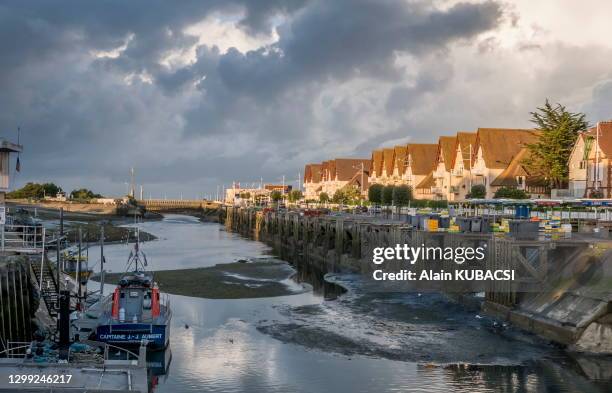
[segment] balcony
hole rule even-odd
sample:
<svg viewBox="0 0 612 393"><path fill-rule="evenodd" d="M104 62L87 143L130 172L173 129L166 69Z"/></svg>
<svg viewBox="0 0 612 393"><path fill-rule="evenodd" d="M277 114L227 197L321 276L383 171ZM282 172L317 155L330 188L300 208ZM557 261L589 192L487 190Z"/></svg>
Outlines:
<svg viewBox="0 0 612 393"><path fill-rule="evenodd" d="M456 195L459 194L460 191L459 186L451 186L450 188L450 192Z"/></svg>
<svg viewBox="0 0 612 393"><path fill-rule="evenodd" d="M473 168L471 173L476 176L484 176L485 173L484 168L476 167L478 168Z"/></svg>
<svg viewBox="0 0 612 393"><path fill-rule="evenodd" d="M446 173L442 170L435 170L432 175L434 179L440 179L444 178L445 174Z"/></svg>
<svg viewBox="0 0 612 393"><path fill-rule="evenodd" d="M431 190L432 193L438 195L444 195L445 192L444 191L442 187L432 187Z"/></svg>

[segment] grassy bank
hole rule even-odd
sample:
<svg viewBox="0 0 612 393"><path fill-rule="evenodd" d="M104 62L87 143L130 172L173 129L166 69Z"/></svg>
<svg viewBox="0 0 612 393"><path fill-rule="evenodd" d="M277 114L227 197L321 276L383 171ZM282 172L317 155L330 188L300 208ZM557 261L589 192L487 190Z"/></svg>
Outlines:
<svg viewBox="0 0 612 393"><path fill-rule="evenodd" d="M267 260L248 263L242 263L238 262L226 264L219 264L211 267L188 269L155 271L154 276L163 292L180 295L213 299L232 299L269 297L289 295L295 293L279 281L289 278L293 274L293 270L284 262ZM119 279L120 273L107 274L105 281L109 283L115 283Z"/></svg>
<svg viewBox="0 0 612 393"><path fill-rule="evenodd" d="M70 243L76 243L78 240L78 229L81 228L83 242L87 243L97 243L100 239L101 227L104 226L105 237L105 241L109 243L126 242L134 242L136 239L136 234L133 228L126 228L121 225L130 224L134 222L133 218L128 218L116 215L113 208L110 213L106 212L64 211L64 231ZM33 216L42 221L52 221L59 222L60 216L60 212L58 208L52 206L42 205L28 205L9 203L9 208L14 211L18 208L22 208L26 210ZM156 236L140 230L140 241L147 241L155 240ZM154 219L162 219L161 215Z"/></svg>
<svg viewBox="0 0 612 393"><path fill-rule="evenodd" d="M112 223L107 222L101 223L102 222L95 223L91 222L83 223L69 223L71 222L65 224L65 230L67 234L68 241L75 244L78 240L78 234L79 228L81 228L82 234L82 241L87 243L98 243L100 239L102 225L104 227L105 243L136 242L136 231L132 228L117 226ZM139 235L140 241L148 241L155 240L156 236L140 230Z"/></svg>

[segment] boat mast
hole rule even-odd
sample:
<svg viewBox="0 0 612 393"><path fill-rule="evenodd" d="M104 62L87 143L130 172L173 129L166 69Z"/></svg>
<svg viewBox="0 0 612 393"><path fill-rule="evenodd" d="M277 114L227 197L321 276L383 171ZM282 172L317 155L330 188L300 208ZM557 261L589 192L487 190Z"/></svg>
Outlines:
<svg viewBox="0 0 612 393"><path fill-rule="evenodd" d="M104 274L105 276L104 265L105 260L104 253L104 225L101 226L100 247L101 258L100 261L100 299L103 295L104 289Z"/></svg>

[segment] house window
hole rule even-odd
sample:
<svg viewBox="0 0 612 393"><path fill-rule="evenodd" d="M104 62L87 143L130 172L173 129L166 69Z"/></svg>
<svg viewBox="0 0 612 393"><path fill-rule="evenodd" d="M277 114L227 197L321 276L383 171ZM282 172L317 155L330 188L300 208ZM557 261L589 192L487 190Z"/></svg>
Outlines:
<svg viewBox="0 0 612 393"><path fill-rule="evenodd" d="M586 167L586 162L585 160L581 160L579 165L579 169L585 169Z"/></svg>

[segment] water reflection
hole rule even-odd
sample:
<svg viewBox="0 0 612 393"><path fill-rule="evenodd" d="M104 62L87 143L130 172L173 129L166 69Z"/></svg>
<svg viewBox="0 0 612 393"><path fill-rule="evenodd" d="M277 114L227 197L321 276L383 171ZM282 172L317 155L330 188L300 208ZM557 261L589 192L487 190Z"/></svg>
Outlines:
<svg viewBox="0 0 612 393"><path fill-rule="evenodd" d="M511 337L499 337L487 330L470 315L470 322L459 319L461 311L433 298L425 299L414 296L398 299L387 294L360 296L358 281L342 276L333 277L351 291L335 300L341 290L323 280L324 273L313 268L297 266L296 280L312 284L313 292L273 298L226 300L203 299L172 295L173 316L171 334L172 361L168 374L157 376L155 392L355 392L569 392L608 392L606 382L597 383L589 380L575 362L551 348L537 347L526 354L532 343L517 342ZM269 254L270 250L261 244L224 231L220 225L197 223L194 219L170 215L164 221L138 224L144 229L160 237L159 241L147 243L143 247L155 269L208 266L247 257L254 258ZM486 353L492 356L458 365L445 365L444 359L453 347L461 349L466 337L470 337L473 351ZM312 329L310 339L323 345L282 339L261 331L261 325ZM120 270L129 249L122 245L107 246L107 260L116 271ZM414 362L392 354L416 353ZM382 348L394 356L380 355L375 348ZM360 352L362 343L369 352ZM503 353L503 359L494 356Z"/></svg>

